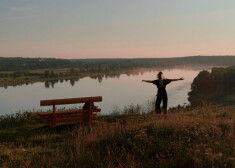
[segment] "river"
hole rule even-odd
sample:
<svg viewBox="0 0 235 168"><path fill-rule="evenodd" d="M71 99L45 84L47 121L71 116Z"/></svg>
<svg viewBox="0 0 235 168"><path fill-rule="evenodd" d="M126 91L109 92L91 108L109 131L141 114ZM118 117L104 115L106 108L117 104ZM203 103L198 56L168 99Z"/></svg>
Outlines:
<svg viewBox="0 0 235 168"><path fill-rule="evenodd" d="M47 110L51 107L40 107L40 100L70 98L94 96L102 96L104 101L94 104L99 106L102 110L100 114L110 114L116 112L121 112L125 106L141 104L141 112L146 112L148 101L152 100L156 97L157 89L155 85L148 83L141 82L141 80L156 80L156 74L162 69L148 70L144 70L137 70L130 72L132 73L118 75L113 77L93 78L88 77L82 78L77 81L60 81L56 83L41 82L14 87L10 86L6 88L0 88L0 115L10 114L21 111L28 111ZM208 67L196 67L198 68L180 67L182 68L163 69L164 76L170 79L184 77L185 80L173 82L167 85L168 99L168 108L180 105L188 105L188 93L190 90L192 81L202 69L211 69ZM59 106L58 108L62 107L71 108L70 104L65 106ZM75 104L74 107L81 107L83 104Z"/></svg>

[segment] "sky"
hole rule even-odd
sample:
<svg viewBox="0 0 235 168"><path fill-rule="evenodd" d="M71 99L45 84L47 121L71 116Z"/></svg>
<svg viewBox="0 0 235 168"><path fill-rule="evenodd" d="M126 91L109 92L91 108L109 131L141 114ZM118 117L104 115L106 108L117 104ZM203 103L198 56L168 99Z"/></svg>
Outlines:
<svg viewBox="0 0 235 168"><path fill-rule="evenodd" d="M177 57L199 55L235 55L235 0L0 0L0 57L40 57L73 58L77 59L82 58L142 58Z"/></svg>

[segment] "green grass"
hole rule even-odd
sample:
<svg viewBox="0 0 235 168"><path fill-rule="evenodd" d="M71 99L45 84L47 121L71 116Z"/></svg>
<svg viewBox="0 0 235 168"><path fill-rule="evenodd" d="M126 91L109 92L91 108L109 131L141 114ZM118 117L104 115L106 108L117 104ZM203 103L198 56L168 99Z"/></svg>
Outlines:
<svg viewBox="0 0 235 168"><path fill-rule="evenodd" d="M150 113L143 114L133 113L132 109L137 109L137 107L131 107L130 113L122 114L116 114L108 116L99 116L90 124L75 123L71 124L63 124L59 125L55 128L50 128L40 122L34 114L25 114L14 118L19 122L4 116L0 122L6 122L2 125L6 125L11 123L15 123L8 127L0 127L0 167L181 167L234 167L235 156L234 155L234 137L235 139L233 122L234 118L235 106L208 106L193 108L183 108L169 111L167 119L161 118L156 118L156 114Z"/></svg>

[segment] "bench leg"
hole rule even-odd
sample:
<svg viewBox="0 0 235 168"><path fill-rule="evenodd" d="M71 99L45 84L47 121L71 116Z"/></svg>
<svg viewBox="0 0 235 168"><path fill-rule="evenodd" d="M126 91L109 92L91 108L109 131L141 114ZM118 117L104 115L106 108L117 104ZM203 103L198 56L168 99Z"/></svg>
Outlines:
<svg viewBox="0 0 235 168"><path fill-rule="evenodd" d="M92 121L92 102L90 102L89 105L88 119L88 123Z"/></svg>
<svg viewBox="0 0 235 168"><path fill-rule="evenodd" d="M55 103L53 106L53 114L52 115L50 127L55 127L56 125L55 116L56 118L55 111Z"/></svg>
<svg viewBox="0 0 235 168"><path fill-rule="evenodd" d="M49 126L52 128L56 126L56 124L57 123L53 122L53 118L51 118L49 122Z"/></svg>

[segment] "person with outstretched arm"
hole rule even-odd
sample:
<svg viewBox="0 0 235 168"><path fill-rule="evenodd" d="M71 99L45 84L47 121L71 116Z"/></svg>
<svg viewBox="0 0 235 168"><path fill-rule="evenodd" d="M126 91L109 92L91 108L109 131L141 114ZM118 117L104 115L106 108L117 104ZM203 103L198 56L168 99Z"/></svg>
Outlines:
<svg viewBox="0 0 235 168"><path fill-rule="evenodd" d="M142 82L152 83L156 85L158 89L156 101L155 108L155 112L161 116L161 112L160 105L162 100L163 100L163 104L164 114L166 118L167 110L167 105L168 99L166 89L166 85L172 82L173 81L185 80L183 79L185 78L173 79L166 79L163 74L162 72L159 72L157 76L159 78L156 80L142 80Z"/></svg>

